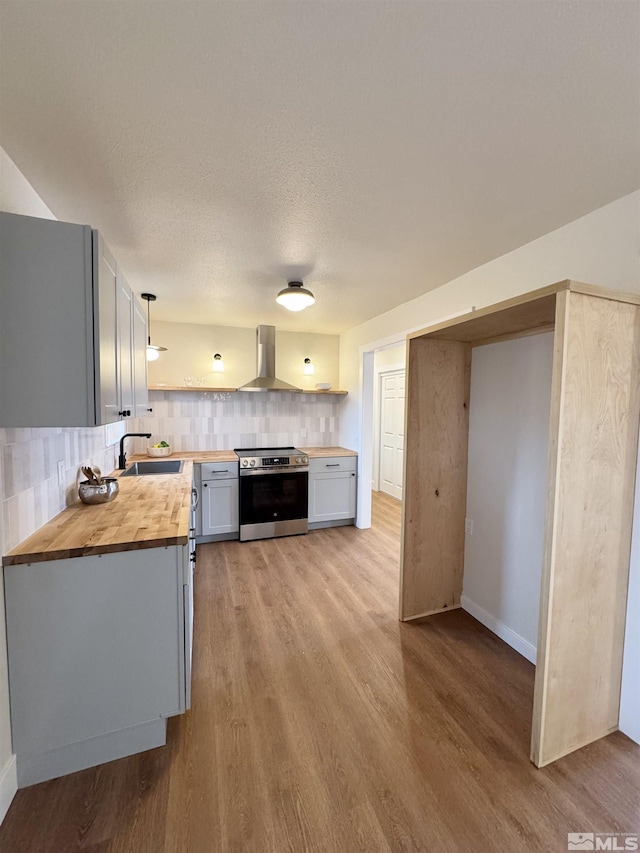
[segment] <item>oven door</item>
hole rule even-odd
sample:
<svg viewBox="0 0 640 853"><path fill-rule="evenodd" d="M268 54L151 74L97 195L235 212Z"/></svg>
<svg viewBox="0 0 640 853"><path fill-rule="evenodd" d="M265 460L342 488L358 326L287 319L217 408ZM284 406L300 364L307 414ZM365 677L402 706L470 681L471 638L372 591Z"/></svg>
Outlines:
<svg viewBox="0 0 640 853"><path fill-rule="evenodd" d="M243 541L304 533L308 532L308 472L293 471L250 474L240 477L240 539Z"/></svg>

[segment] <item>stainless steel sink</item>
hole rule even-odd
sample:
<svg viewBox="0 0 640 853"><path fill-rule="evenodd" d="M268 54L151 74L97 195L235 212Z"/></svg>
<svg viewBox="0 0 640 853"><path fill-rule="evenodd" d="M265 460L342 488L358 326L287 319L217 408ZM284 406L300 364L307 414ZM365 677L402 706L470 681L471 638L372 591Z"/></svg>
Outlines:
<svg viewBox="0 0 640 853"><path fill-rule="evenodd" d="M154 461L147 461L135 462L120 475L120 477L161 474L168 474L181 473L183 466L183 460L158 460Z"/></svg>

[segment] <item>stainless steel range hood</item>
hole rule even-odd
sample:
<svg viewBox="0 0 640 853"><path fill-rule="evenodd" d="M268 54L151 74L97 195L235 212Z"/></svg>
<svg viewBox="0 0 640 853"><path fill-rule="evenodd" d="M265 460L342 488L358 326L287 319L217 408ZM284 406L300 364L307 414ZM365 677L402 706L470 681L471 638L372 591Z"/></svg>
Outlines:
<svg viewBox="0 0 640 853"><path fill-rule="evenodd" d="M247 391L292 391L299 392L303 390L275 377L275 344L276 330L275 326L261 325L256 328L257 342L257 377L251 381L241 386L236 390Z"/></svg>

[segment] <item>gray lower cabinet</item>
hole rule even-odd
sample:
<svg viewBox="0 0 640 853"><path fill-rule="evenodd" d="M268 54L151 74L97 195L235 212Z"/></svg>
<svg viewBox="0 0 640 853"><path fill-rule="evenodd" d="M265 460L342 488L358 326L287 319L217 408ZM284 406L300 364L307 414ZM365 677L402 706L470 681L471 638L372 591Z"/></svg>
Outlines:
<svg viewBox="0 0 640 853"><path fill-rule="evenodd" d="M353 523L356 515L356 478L357 456L317 458L310 460L309 471L309 529Z"/></svg>
<svg viewBox="0 0 640 853"><path fill-rule="evenodd" d="M146 408L146 364L143 360L147 336L140 331L145 317L100 234L88 226L0 212L0 427L78 427L108 424ZM135 315L138 331L133 333Z"/></svg>
<svg viewBox="0 0 640 853"><path fill-rule="evenodd" d="M214 541L222 539L233 539L239 537L239 471L237 461L228 463L202 463L200 475L201 479L200 504L201 508L201 522L199 530L200 541Z"/></svg>
<svg viewBox="0 0 640 853"><path fill-rule="evenodd" d="M192 564L187 544L10 566L4 568L13 747L17 760L18 783L21 787L164 744L166 736L166 718L183 712L189 706L192 629Z"/></svg>

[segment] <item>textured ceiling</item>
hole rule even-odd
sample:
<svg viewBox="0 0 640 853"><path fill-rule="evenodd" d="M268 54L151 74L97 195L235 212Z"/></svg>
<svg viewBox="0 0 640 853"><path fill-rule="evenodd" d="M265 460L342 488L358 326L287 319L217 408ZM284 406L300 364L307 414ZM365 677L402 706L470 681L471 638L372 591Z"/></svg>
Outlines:
<svg viewBox="0 0 640 853"><path fill-rule="evenodd" d="M243 2L63 0L0 2L0 143L59 218L88 223L101 229L135 290L156 292L155 319L248 326L262 321L289 330L337 332L368 319L639 187L639 3L622 0L580 2L533 0L314 2ZM288 278L300 278L317 294L316 306L292 315L273 300Z"/></svg>

